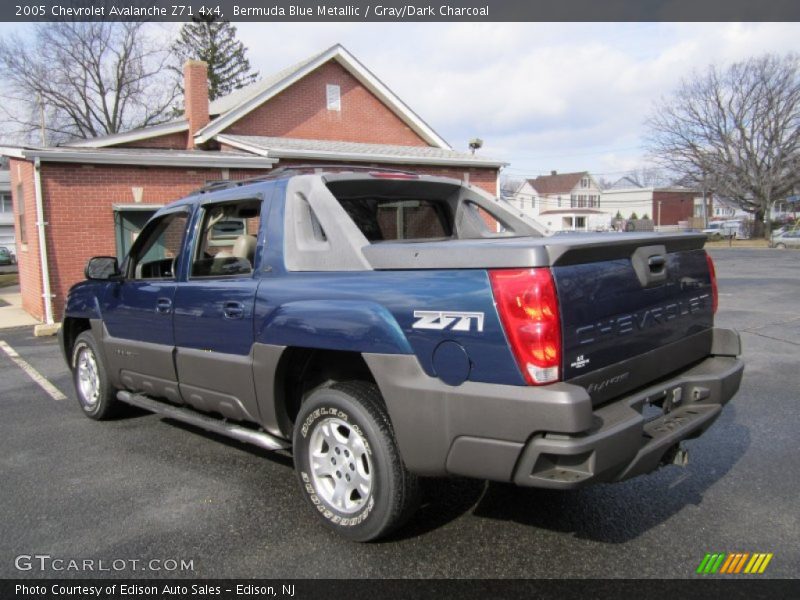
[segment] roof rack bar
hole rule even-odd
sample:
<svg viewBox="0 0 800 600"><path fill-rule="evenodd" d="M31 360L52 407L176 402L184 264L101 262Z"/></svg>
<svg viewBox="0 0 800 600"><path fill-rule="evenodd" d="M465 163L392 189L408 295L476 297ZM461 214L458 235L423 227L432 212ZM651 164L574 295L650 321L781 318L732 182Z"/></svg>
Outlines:
<svg viewBox="0 0 800 600"><path fill-rule="evenodd" d="M355 171L395 173L413 175L420 175L420 173L412 171L374 166L348 165L338 164L301 164L279 167L266 174L245 179L231 180L211 180L193 193L209 193L253 183L272 180L287 176L299 172L314 172L335 170L342 172Z"/></svg>

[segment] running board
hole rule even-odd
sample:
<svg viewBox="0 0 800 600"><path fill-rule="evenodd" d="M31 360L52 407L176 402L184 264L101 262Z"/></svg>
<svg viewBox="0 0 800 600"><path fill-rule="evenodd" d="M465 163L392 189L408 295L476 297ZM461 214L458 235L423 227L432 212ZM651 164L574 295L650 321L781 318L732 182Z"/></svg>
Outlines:
<svg viewBox="0 0 800 600"><path fill-rule="evenodd" d="M292 444L266 433L253 430L212 417L207 416L192 409L172 405L154 400L141 394L136 394L126 391L120 391L116 394L118 399L128 404L201 428L205 430L232 438L242 442L251 444L267 450L277 450L290 448Z"/></svg>

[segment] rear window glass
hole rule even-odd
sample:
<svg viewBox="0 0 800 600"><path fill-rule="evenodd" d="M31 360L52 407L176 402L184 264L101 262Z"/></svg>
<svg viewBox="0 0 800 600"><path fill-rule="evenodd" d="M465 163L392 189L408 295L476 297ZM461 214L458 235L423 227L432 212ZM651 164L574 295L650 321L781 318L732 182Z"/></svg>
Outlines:
<svg viewBox="0 0 800 600"><path fill-rule="evenodd" d="M361 231L370 242L405 240L438 239L452 237L452 219L449 206L445 201L407 198L374 198L340 198L340 204Z"/></svg>

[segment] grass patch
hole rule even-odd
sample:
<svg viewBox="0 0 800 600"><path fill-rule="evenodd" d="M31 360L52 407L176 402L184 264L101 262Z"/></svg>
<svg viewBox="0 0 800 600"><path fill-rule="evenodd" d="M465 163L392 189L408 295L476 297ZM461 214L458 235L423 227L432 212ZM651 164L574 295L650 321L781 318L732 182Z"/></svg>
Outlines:
<svg viewBox="0 0 800 600"><path fill-rule="evenodd" d="M737 248L769 248L767 240L760 238L761 239L737 240L733 240L730 244L728 240L714 241L710 241L706 242L706 248L726 248L730 247Z"/></svg>
<svg viewBox="0 0 800 600"><path fill-rule="evenodd" d="M10 273L6 274L0 274L0 288L8 287L13 286L18 284L19 278L17 273Z"/></svg>

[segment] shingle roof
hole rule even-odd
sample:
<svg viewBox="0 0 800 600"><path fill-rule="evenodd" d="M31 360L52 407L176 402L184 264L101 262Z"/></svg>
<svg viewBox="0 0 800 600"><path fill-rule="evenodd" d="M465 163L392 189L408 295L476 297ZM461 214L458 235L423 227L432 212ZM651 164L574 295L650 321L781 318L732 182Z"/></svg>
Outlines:
<svg viewBox="0 0 800 600"><path fill-rule="evenodd" d="M589 172L566 173L544 176L540 176L534 179L527 180L539 194L548 194L569 193L580 182L581 178L587 176Z"/></svg>
<svg viewBox="0 0 800 600"><path fill-rule="evenodd" d="M505 165L503 162L469 153L427 146L404 146L341 141L274 137L233 135L218 135L218 140L236 147L276 158L298 158L344 160L372 162L396 162L428 164L456 164L470 166L482 166L499 167Z"/></svg>

